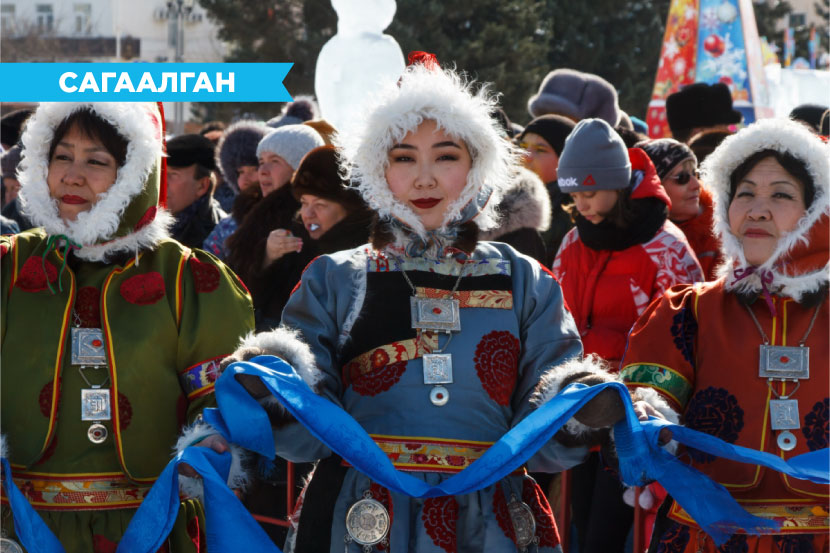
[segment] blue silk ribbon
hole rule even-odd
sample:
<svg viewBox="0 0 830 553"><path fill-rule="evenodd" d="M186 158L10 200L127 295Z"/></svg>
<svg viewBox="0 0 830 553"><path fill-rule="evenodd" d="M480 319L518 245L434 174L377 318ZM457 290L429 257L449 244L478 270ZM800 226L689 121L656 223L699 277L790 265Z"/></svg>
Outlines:
<svg viewBox="0 0 830 553"><path fill-rule="evenodd" d="M16 537L29 553L64 553L65 550L56 537L37 513L13 481L11 468L7 459L2 458L3 484L8 501L13 514L13 519Z"/></svg>

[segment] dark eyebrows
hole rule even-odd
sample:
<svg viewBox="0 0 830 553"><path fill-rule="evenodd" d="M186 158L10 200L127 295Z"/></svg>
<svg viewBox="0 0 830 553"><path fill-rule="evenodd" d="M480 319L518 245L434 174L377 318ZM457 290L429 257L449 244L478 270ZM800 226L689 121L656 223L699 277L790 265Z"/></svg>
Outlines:
<svg viewBox="0 0 830 553"><path fill-rule="evenodd" d="M461 149L460 145L452 141L443 141L432 145L432 148L452 147L456 148ZM389 150L401 149L416 150L415 146L408 144L394 144Z"/></svg>
<svg viewBox="0 0 830 553"><path fill-rule="evenodd" d="M781 184L788 185L792 187L797 189L799 188L797 184L793 182L782 180L775 181L768 183L771 185ZM741 180L739 184L746 183L750 184L754 186L758 186L755 182L750 179L745 177Z"/></svg>
<svg viewBox="0 0 830 553"><path fill-rule="evenodd" d="M92 146L94 147L84 149L85 152L101 152L110 153L105 147L101 146ZM57 146L61 146L68 149L74 149L74 145L68 142L64 141L59 141Z"/></svg>

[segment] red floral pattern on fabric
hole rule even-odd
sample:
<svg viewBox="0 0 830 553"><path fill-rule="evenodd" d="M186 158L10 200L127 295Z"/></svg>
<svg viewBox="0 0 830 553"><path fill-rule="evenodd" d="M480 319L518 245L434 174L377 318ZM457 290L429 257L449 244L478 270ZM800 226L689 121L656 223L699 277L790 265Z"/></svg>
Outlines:
<svg viewBox="0 0 830 553"><path fill-rule="evenodd" d="M516 543L515 530L509 512L506 499L501 485L497 483L493 497L493 510L498 524L501 529L507 538Z"/></svg>
<svg viewBox="0 0 830 553"><path fill-rule="evenodd" d="M493 331L484 336L476 348L474 359L477 374L485 390L492 399L501 405L508 406L516 381L520 348L519 340L508 331Z"/></svg>
<svg viewBox="0 0 830 553"><path fill-rule="evenodd" d="M49 418L51 411L51 406L53 394L53 386L54 380L51 380L43 386L38 396L38 402L41 414L45 417Z"/></svg>
<svg viewBox="0 0 830 553"><path fill-rule="evenodd" d="M155 218L157 214L157 206L152 206L146 210L134 227L133 231L137 231L150 224Z"/></svg>
<svg viewBox="0 0 830 553"><path fill-rule="evenodd" d="M436 546L440 547L447 553L457 553L457 522L459 510L459 506L455 498L451 496L446 496L426 499L423 506L422 517L426 532Z"/></svg>
<svg viewBox="0 0 830 553"><path fill-rule="evenodd" d="M361 372L360 367L357 363L350 363L345 367L348 372L348 378L355 392L364 396L374 396L380 393L388 390L398 382L406 369L407 361L401 361L390 365L375 367L367 372Z"/></svg>
<svg viewBox="0 0 830 553"><path fill-rule="evenodd" d="M126 429L130 425L133 413L131 405L126 395L120 392L118 394L119 429L122 431Z"/></svg>
<svg viewBox="0 0 830 553"><path fill-rule="evenodd" d="M75 312L78 316L80 320L80 326L86 328L101 328L100 307L100 292L97 288L90 286L86 286L78 289L75 307Z"/></svg>
<svg viewBox="0 0 830 553"><path fill-rule="evenodd" d="M536 535L539 541L539 547L555 547L560 543L560 539L551 508L545 495L536 483L530 479L525 479L523 483L522 499L530 508L533 514L536 524Z"/></svg>
<svg viewBox="0 0 830 553"><path fill-rule="evenodd" d="M93 534L93 549L94 553L115 553L117 548L117 543L109 540L103 536L99 534Z"/></svg>
<svg viewBox="0 0 830 553"><path fill-rule="evenodd" d="M31 256L25 262L21 268L18 277L16 285L23 290L29 292L38 292L47 289L47 275L50 283L55 283L57 280L58 272L55 266L47 260L45 264L40 256ZM46 269L46 273L44 273L44 264Z"/></svg>
<svg viewBox="0 0 830 553"><path fill-rule="evenodd" d="M54 434L50 443L40 458L33 464L38 465L43 463L50 459L54 454L56 450L58 442L58 434Z"/></svg>
<svg viewBox="0 0 830 553"><path fill-rule="evenodd" d="M219 287L220 279L220 274L217 267L211 264L202 262L192 256L189 261L190 268L195 282L195 288L197 293L209 293L214 291Z"/></svg>
<svg viewBox="0 0 830 553"><path fill-rule="evenodd" d="M162 275L158 272L148 272L150 273L135 275L125 280L120 287L120 292L123 298L134 305L150 305L155 303L164 297L165 293L165 285Z"/></svg>
<svg viewBox="0 0 830 553"><path fill-rule="evenodd" d="M6 254L9 250L8 246L5 244L0 244L0 258Z"/></svg>
<svg viewBox="0 0 830 553"><path fill-rule="evenodd" d="M385 488L376 483L372 483L369 490L371 493L373 498L383 504L389 514L389 523L390 529L393 521L393 505L390 492ZM381 543L374 546L380 551L391 550L391 541L388 546Z"/></svg>

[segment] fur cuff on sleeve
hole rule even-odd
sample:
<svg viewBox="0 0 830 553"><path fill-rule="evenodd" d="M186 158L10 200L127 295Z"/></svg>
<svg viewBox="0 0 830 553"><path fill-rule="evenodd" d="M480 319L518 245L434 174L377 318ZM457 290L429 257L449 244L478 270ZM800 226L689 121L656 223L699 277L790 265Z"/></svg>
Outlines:
<svg viewBox="0 0 830 553"><path fill-rule="evenodd" d="M632 391L632 401L643 401L647 403L662 415L665 419L674 424L680 425L680 419L679 415L655 389L641 386ZM676 454L677 449L679 444L676 440L672 440L662 447L672 454Z"/></svg>
<svg viewBox="0 0 830 553"><path fill-rule="evenodd" d="M251 454L244 449L231 443L230 450L232 460L227 483L230 488L244 490L248 485L251 475L245 467ZM210 436L219 433L216 429L201 419L188 427L184 428L174 448L177 455L189 447ZM179 474L179 489L181 496L203 500L203 486L201 478L184 476Z"/></svg>
<svg viewBox="0 0 830 553"><path fill-rule="evenodd" d="M244 337L238 347L252 347L261 348L270 354L281 358L294 367L297 372L312 389L323 377L317 368L313 355L309 347L301 338L298 331L281 326L270 331L262 332L257 334L251 333Z"/></svg>
<svg viewBox="0 0 830 553"><path fill-rule="evenodd" d="M6 458L8 457L8 453L7 442L5 436L6 435L0 434L0 458Z"/></svg>
<svg viewBox="0 0 830 553"><path fill-rule="evenodd" d="M617 375L611 372L609 364L595 354L591 354L581 359L575 358L549 370L542 378L536 388L531 398L531 402L537 405L541 405L557 395L566 386L584 377L595 377L596 383L607 382L619 380ZM592 441L597 433L597 429L592 428L578 421L573 417L563 426L561 431L581 442L585 440Z"/></svg>

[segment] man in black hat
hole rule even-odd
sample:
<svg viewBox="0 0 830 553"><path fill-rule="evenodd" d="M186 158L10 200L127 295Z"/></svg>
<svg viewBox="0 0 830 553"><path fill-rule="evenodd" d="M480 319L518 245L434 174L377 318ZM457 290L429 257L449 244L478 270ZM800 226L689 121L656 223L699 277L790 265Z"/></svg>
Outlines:
<svg viewBox="0 0 830 553"><path fill-rule="evenodd" d="M699 133L709 129L729 131L728 127L741 122L742 114L733 108L731 92L725 83L717 83L712 85L700 82L691 84L668 96L666 100L666 115L673 137L680 142L687 143L693 137Z"/></svg>
<svg viewBox="0 0 830 553"><path fill-rule="evenodd" d="M205 239L219 221L227 215L213 197L215 178L213 174L215 167L213 142L197 134L188 134L175 137L167 142L167 208L175 217L175 222L171 230L172 237L188 247L201 247Z"/></svg>

